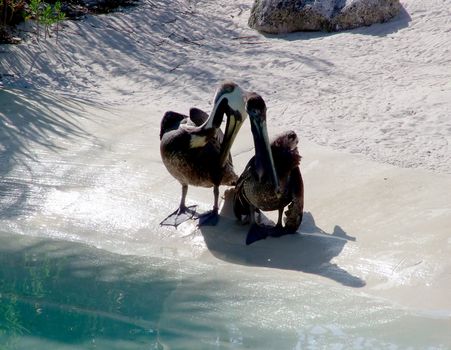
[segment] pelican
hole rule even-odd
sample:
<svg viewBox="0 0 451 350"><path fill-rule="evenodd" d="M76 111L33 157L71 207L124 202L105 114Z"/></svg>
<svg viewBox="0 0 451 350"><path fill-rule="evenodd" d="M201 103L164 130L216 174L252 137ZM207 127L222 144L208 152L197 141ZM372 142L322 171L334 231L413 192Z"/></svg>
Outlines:
<svg viewBox="0 0 451 350"><path fill-rule="evenodd" d="M196 108L191 108L188 116L170 111L165 113L161 122L160 133L160 151L163 162L169 172L182 186L182 195L178 209L160 223L162 225L169 225L177 227L181 223L193 217L195 213L195 206L187 207L185 201L189 185L205 187L213 187L214 199L213 209L199 217L199 225L214 225L218 222L219 216L218 212L219 190L220 185L234 185L238 177L234 171L230 151L233 142L247 115L245 111L245 93L235 82L225 82L220 85L215 94L213 102L213 108L210 115ZM219 129L225 114L227 115L227 123L224 133Z"/></svg>
<svg viewBox="0 0 451 350"><path fill-rule="evenodd" d="M266 106L262 96L252 92L247 99L246 108L251 124L251 130L253 135L255 150L255 156L251 158L237 182L233 201L234 213L241 222L243 216L250 218L251 227L247 236L246 244L250 244L271 235L276 237L290 233L295 233L302 220L304 199L304 187L299 165L301 157L297 151L298 137L294 131L286 131L276 137L270 146L266 124ZM278 220L274 229L257 225L256 212L278 210ZM285 228L282 224L283 209L287 206Z"/></svg>

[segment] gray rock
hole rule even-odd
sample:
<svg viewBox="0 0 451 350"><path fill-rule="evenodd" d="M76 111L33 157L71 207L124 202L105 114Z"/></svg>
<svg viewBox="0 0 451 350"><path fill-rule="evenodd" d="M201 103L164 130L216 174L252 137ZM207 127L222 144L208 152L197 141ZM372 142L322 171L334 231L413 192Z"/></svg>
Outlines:
<svg viewBox="0 0 451 350"><path fill-rule="evenodd" d="M334 31L354 28L387 21L399 13L401 6L399 0L255 0L248 23L250 27L262 32L273 33L283 33L297 31Z"/></svg>
<svg viewBox="0 0 451 350"><path fill-rule="evenodd" d="M331 18L332 29L335 30L351 29L363 26L368 26L377 23L385 22L396 16L400 12L401 6L399 0L348 0L343 8Z"/></svg>

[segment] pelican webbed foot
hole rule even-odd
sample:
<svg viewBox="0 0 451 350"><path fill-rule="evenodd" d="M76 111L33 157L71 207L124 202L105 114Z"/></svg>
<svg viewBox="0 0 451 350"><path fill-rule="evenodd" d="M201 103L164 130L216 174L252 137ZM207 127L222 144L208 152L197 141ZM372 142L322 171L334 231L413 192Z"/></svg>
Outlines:
<svg viewBox="0 0 451 350"><path fill-rule="evenodd" d="M270 236L270 233L273 228L269 226L255 224L252 224L248 232L246 239L246 245L249 245L257 241L265 239L269 236Z"/></svg>
<svg viewBox="0 0 451 350"><path fill-rule="evenodd" d="M216 226L219 221L219 216L218 209L214 209L212 210L199 215L199 219L198 226Z"/></svg>
<svg viewBox="0 0 451 350"><path fill-rule="evenodd" d="M284 227L281 225L276 225L275 227L271 228L269 232L269 236L274 237L279 237L290 234L294 234L297 232L296 229L293 229L286 226Z"/></svg>
<svg viewBox="0 0 451 350"><path fill-rule="evenodd" d="M290 228L284 227L282 225L270 226L254 224L250 226L246 239L246 245L249 245L257 241L264 239L268 237L275 237L277 238L286 235L291 234L295 234L297 231Z"/></svg>
<svg viewBox="0 0 451 350"><path fill-rule="evenodd" d="M176 228L181 224L184 222L194 218L197 218L197 214L196 211L197 205L192 205L194 206L182 206L172 213L161 222L160 221L160 226L172 226Z"/></svg>

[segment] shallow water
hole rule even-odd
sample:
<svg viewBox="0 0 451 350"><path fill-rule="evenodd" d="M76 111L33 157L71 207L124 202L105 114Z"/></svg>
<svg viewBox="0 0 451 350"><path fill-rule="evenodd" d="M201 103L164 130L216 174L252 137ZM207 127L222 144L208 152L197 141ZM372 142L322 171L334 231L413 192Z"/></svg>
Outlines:
<svg viewBox="0 0 451 350"><path fill-rule="evenodd" d="M212 266L190 262L182 266L178 260L118 255L80 244L0 233L0 349L237 349L241 348L264 349L373 349L377 348L398 349L443 349L451 347L451 321L434 314L417 314L365 295L357 290L313 280L305 280L302 273L293 272L289 282L273 280L266 269L250 273L250 268L238 267L233 271L223 263Z"/></svg>

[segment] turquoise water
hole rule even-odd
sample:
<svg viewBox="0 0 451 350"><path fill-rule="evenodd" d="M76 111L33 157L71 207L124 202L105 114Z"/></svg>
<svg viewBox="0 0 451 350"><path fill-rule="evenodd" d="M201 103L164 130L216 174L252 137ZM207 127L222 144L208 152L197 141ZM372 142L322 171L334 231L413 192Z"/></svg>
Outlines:
<svg viewBox="0 0 451 350"><path fill-rule="evenodd" d="M233 264L219 263L213 266L199 262L182 264L178 260L118 255L81 244L28 237L2 233L0 239L0 349L247 349L379 349L445 349L451 347L451 322L436 315L419 315L360 294L358 290L332 284L323 284L302 278L305 274L293 272L291 282L270 280L265 268L251 278L246 268L238 267L224 279L224 271L234 269Z"/></svg>
<svg viewBox="0 0 451 350"><path fill-rule="evenodd" d="M157 266L148 269L144 272L132 258L114 256L79 245L57 242L33 240L31 245L23 246L19 249L6 246L4 237L2 244L0 279L0 336L2 349L26 349L57 348L143 349L158 344L157 319L162 307L164 299L174 288L175 282L168 271L164 271ZM28 240L21 237L5 236L10 239L23 241ZM151 267L153 262L149 260L145 263Z"/></svg>

